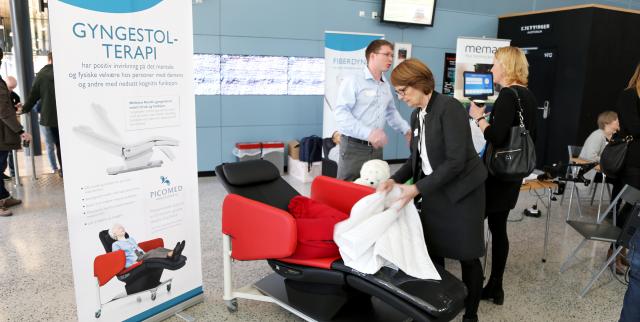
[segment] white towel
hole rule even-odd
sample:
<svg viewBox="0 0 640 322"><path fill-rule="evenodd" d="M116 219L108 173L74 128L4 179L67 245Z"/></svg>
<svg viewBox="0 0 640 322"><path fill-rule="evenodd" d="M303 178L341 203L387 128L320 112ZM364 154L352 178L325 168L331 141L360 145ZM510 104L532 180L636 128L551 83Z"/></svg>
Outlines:
<svg viewBox="0 0 640 322"><path fill-rule="evenodd" d="M364 273L374 274L383 266L399 269L408 275L422 279L442 280L429 257L425 242L420 218L413 202L409 202L405 207L400 208L397 203L391 205L400 195L400 189L396 187L386 195L377 192L363 198L354 205L348 219L335 225L334 238L345 265Z"/></svg>

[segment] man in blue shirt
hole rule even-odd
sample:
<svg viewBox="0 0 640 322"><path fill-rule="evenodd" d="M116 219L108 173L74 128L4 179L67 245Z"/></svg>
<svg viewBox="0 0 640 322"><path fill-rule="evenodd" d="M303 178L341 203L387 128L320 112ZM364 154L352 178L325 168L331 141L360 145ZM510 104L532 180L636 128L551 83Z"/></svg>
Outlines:
<svg viewBox="0 0 640 322"><path fill-rule="evenodd" d="M404 134L407 140L410 141L410 126L401 116L396 108L390 84L384 76L383 73L389 70L393 61L393 44L385 40L380 39L370 43L365 51L367 65L362 71L344 79L339 87L337 101L334 113L339 130L342 134L337 177L343 180L352 181L359 177L359 173L362 166L368 160L383 158L383 147L388 141L384 128L385 121L394 129Z"/></svg>

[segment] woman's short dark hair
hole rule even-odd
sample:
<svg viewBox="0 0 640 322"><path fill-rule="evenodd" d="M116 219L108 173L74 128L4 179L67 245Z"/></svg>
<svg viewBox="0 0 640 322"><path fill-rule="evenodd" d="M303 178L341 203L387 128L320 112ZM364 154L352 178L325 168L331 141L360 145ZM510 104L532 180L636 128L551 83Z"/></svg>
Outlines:
<svg viewBox="0 0 640 322"><path fill-rule="evenodd" d="M419 60L414 58L412 58L404 61L394 68L391 75L391 83L395 86L409 86L421 91L425 94L429 94L434 91L435 83L434 78L432 73L428 66Z"/></svg>
<svg viewBox="0 0 640 322"><path fill-rule="evenodd" d="M390 47L393 51L394 47L393 44L390 42L386 40L382 39L378 39L371 42L367 47L365 51L365 54L367 62L369 61L369 57L371 53L378 52L381 47L386 46Z"/></svg>

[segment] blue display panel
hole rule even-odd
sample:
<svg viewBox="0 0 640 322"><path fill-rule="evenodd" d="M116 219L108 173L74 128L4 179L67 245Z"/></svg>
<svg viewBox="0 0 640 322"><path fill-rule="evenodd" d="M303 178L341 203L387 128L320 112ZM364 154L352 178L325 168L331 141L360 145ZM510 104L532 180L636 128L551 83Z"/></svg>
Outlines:
<svg viewBox="0 0 640 322"><path fill-rule="evenodd" d="M492 73L465 72L464 72L463 76L464 80L463 95L466 97L482 97L491 96L494 94L494 90L493 77Z"/></svg>

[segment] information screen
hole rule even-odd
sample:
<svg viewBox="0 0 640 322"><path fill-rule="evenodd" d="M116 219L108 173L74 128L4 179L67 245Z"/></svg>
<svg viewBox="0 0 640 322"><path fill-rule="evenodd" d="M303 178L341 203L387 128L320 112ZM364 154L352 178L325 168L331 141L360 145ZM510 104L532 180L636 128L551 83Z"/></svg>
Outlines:
<svg viewBox="0 0 640 322"><path fill-rule="evenodd" d="M193 54L194 82L194 95L220 95L220 55L206 54Z"/></svg>
<svg viewBox="0 0 640 322"><path fill-rule="evenodd" d="M463 72L463 76L464 80L463 95L466 97L470 97L491 96L494 94L494 90L493 77L492 73Z"/></svg>
<svg viewBox="0 0 640 322"><path fill-rule="evenodd" d="M429 26L433 26L433 20L435 9L435 0L383 0L382 5L382 10L381 21L386 22L392 22L414 24Z"/></svg>
<svg viewBox="0 0 640 322"><path fill-rule="evenodd" d="M222 55L220 60L221 66L221 95L287 95L287 81L288 57L276 56L256 56Z"/></svg>
<svg viewBox="0 0 640 322"><path fill-rule="evenodd" d="M288 95L324 95L324 85L325 63L324 58L289 57L288 66Z"/></svg>

